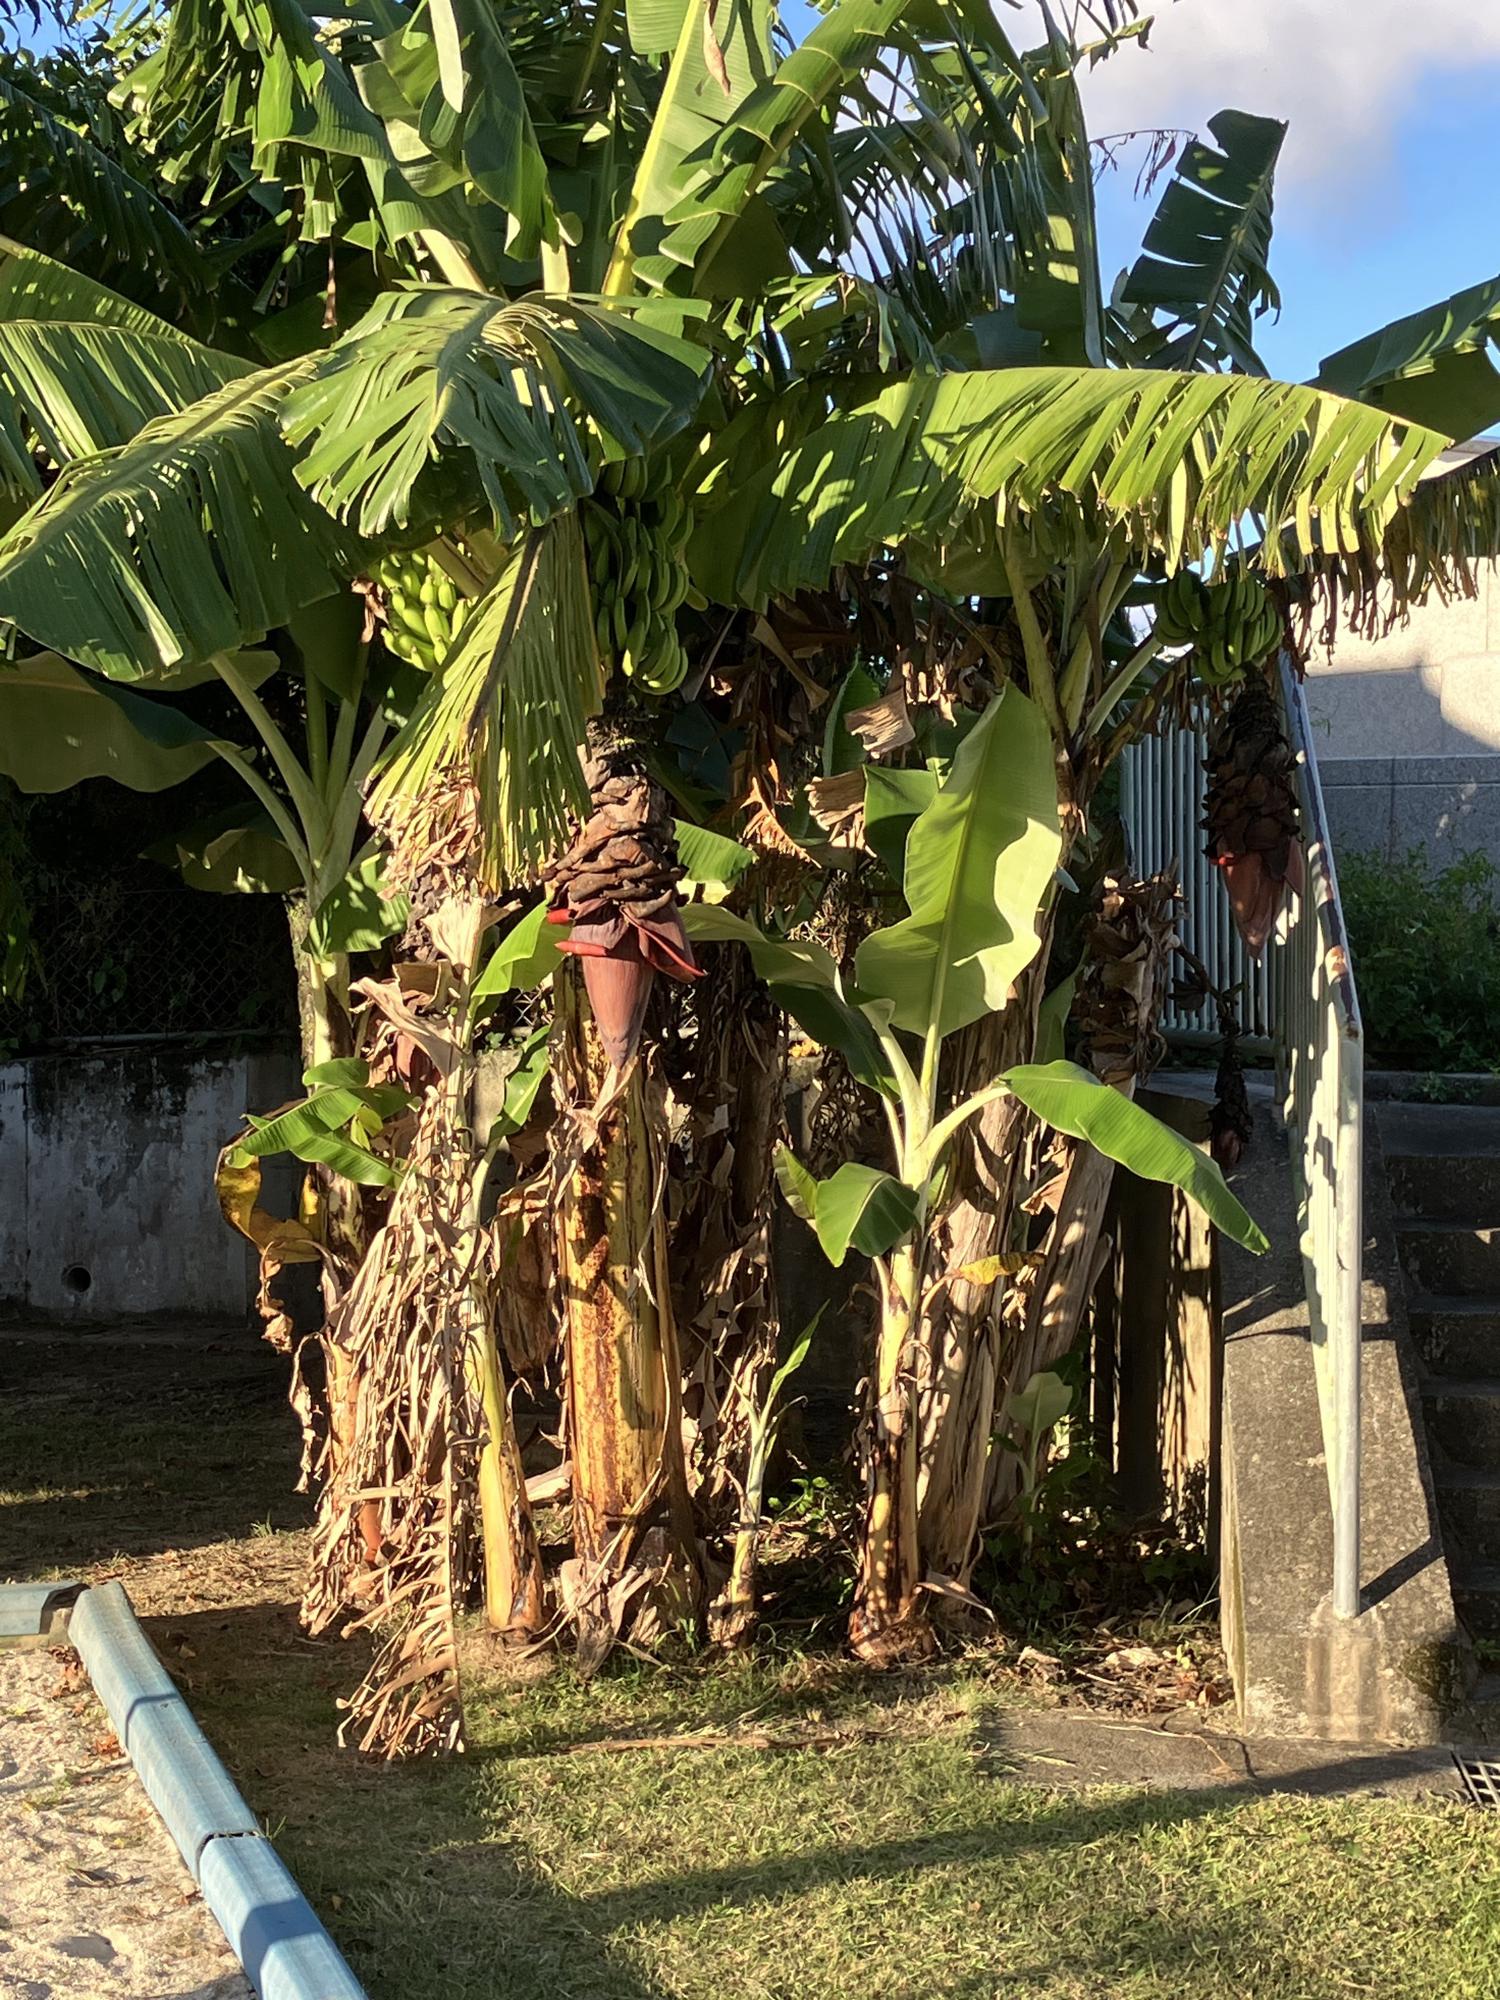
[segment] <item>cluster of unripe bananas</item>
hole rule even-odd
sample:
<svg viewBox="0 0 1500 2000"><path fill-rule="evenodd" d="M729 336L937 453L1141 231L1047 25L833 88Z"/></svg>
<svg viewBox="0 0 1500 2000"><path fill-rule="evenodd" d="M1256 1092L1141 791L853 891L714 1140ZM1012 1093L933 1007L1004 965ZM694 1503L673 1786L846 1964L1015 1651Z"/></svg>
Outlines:
<svg viewBox="0 0 1500 2000"><path fill-rule="evenodd" d="M675 615L689 593L685 551L692 524L690 507L679 492L669 487L658 500L645 498L646 462L639 458L606 467L597 493L582 511L596 614L596 633L601 655L644 691L655 696L670 693L686 678L689 662L676 630Z"/></svg>
<svg viewBox="0 0 1500 2000"><path fill-rule="evenodd" d="M1207 584L1193 571L1181 571L1167 582L1159 601L1156 629L1165 644L1194 646L1194 671L1209 687L1222 687L1232 683L1273 651L1282 634L1281 614L1273 597L1257 577L1244 574L1219 583Z"/></svg>
<svg viewBox="0 0 1500 2000"><path fill-rule="evenodd" d="M375 568L374 581L379 585L388 614L383 638L388 649L411 665L429 673L440 665L461 629L470 604L439 564L420 551L387 555Z"/></svg>

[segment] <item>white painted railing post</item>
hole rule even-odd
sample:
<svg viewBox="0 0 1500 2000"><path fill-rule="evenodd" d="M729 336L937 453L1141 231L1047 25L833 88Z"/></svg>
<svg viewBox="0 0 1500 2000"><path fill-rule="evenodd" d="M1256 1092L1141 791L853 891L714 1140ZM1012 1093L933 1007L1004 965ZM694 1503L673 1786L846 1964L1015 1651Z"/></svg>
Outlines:
<svg viewBox="0 0 1500 2000"><path fill-rule="evenodd" d="M1268 1041L1274 1053L1297 1192L1310 1328L1333 1519L1332 1607L1341 1617L1357 1616L1360 1606L1360 1477L1361 1443L1363 1044L1358 999L1303 689L1288 658L1278 666L1281 702L1295 763L1308 880L1281 941L1270 944L1260 965L1250 960L1233 927L1220 871L1206 860L1202 830L1206 718L1134 744L1123 759L1121 803L1135 868L1144 876L1176 864L1184 893L1183 937L1220 989L1238 989L1237 1005L1247 1039ZM1169 1039L1205 1039L1204 1022L1173 1004L1162 1022Z"/></svg>

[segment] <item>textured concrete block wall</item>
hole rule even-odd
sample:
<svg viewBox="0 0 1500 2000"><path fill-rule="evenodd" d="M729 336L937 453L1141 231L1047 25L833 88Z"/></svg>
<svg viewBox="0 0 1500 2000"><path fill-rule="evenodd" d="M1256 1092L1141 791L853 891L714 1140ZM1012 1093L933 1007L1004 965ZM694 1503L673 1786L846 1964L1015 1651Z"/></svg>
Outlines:
<svg viewBox="0 0 1500 2000"><path fill-rule="evenodd" d="M1319 767L1336 855L1356 849L1398 860L1417 847L1424 849L1434 869L1441 868L1477 849L1500 868L1500 756L1398 756L1342 758L1319 754ZM1500 661L1497 657L1495 699L1500 710Z"/></svg>
<svg viewBox="0 0 1500 2000"><path fill-rule="evenodd" d="M296 1093L299 1064L291 1053L267 1053L216 1060L165 1051L120 1049L75 1057L51 1056L0 1065L0 1306L77 1320L154 1313L240 1317L251 1307L255 1287L249 1246L229 1230L218 1210L212 1179L217 1152L240 1126L245 1110L270 1110Z"/></svg>
<svg viewBox="0 0 1500 2000"><path fill-rule="evenodd" d="M1500 753L1500 577L1493 564L1479 572L1477 596L1443 603L1435 599L1386 634L1369 638L1347 630L1339 636L1331 660L1315 650L1308 664L1307 699L1321 758L1449 758Z"/></svg>
<svg viewBox="0 0 1500 2000"><path fill-rule="evenodd" d="M1328 659L1315 652L1308 665L1307 697L1336 850L1358 848L1396 859L1416 847L1425 847L1436 867L1479 849L1500 867L1500 571L1492 564L1478 572L1476 597L1430 602L1388 633L1370 638L1346 630Z"/></svg>

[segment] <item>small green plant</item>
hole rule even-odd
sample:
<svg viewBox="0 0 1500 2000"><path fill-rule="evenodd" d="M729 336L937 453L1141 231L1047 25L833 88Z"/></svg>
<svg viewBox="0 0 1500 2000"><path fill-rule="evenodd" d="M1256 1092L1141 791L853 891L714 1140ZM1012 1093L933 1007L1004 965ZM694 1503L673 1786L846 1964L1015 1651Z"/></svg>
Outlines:
<svg viewBox="0 0 1500 2000"><path fill-rule="evenodd" d="M1446 1072L1500 1070L1493 1023L1500 1010L1500 871L1479 851L1434 873L1424 850L1418 846L1396 863L1370 852L1354 852L1340 858L1340 881L1368 1047L1373 1061L1388 1067Z"/></svg>

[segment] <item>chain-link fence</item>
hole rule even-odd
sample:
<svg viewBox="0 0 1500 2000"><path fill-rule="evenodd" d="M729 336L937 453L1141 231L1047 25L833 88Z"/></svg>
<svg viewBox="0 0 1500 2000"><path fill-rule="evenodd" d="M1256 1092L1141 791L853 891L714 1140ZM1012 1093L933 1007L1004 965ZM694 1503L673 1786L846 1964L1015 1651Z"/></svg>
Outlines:
<svg viewBox="0 0 1500 2000"><path fill-rule="evenodd" d="M295 982L283 899L266 895L220 895L183 888L147 888L103 872L89 877L56 877L30 911L33 963L20 1004L0 1004L0 1040L18 1052L50 1044L146 1036L215 1038L296 1033Z"/></svg>

